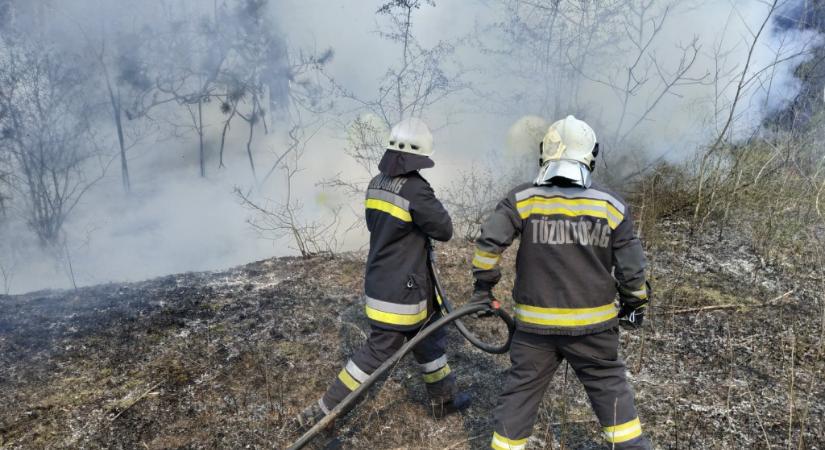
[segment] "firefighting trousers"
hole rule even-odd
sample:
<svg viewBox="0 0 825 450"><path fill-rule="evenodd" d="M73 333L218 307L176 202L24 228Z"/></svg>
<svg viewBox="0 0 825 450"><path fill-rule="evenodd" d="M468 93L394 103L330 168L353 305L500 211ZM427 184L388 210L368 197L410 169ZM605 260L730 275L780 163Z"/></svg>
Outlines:
<svg viewBox="0 0 825 450"><path fill-rule="evenodd" d="M407 332L384 329L373 325L371 333L366 343L353 354L325 394L318 402L326 414L355 389L376 369L402 347L406 340L415 336L417 330ZM417 362L431 400L435 402L445 402L451 400L456 390L455 376L448 365L445 351L447 338L445 329L441 328L429 336L413 348L413 355ZM429 322L432 323L440 318L438 311Z"/></svg>
<svg viewBox="0 0 825 450"><path fill-rule="evenodd" d="M634 403L634 395L625 377L625 363L618 355L618 331L611 329L596 334L579 336L539 335L517 330L513 339L510 353L512 364L494 412L494 430L491 447L498 450L524 450L533 428L541 401L554 373L562 361L566 359L585 388L593 409L601 425L603 434L610 448L641 450L649 450L650 446L642 431Z"/></svg>

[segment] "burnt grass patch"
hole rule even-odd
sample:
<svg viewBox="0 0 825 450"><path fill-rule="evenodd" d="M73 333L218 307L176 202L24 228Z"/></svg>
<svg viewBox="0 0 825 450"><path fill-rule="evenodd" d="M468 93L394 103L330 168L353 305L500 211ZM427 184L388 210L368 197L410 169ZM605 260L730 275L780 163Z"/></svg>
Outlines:
<svg viewBox="0 0 825 450"><path fill-rule="evenodd" d="M137 283L100 285L71 291L48 291L0 298L0 448L282 448L298 437L291 417L321 395L352 351L363 342L369 329L361 310L363 254L329 257L271 259L224 271L175 275ZM671 223L648 251L655 294L643 331L622 333L622 348L646 433L661 449L822 448L825 437L825 384L823 380L823 303L818 273L789 273L784 267L765 264L743 240L687 241L684 223ZM473 395L474 404L467 412L436 421L428 409L425 391L411 357L405 358L353 413L338 421L337 432L345 448L487 448L493 409L508 366L508 357L489 355L471 346L452 328L449 356L460 385ZM531 442L532 448L605 449L585 394L571 370L562 364L545 396ZM458 242L438 247L438 263L447 292L458 305L470 295L472 245ZM514 251L504 257L505 277L496 292L509 310ZM473 319L470 327L489 340L504 338L503 329L495 322Z"/></svg>

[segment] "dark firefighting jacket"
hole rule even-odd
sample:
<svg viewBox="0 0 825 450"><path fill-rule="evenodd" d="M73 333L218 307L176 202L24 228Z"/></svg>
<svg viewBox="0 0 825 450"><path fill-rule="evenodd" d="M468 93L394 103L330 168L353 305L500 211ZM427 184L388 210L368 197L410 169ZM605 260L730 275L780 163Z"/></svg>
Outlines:
<svg viewBox="0 0 825 450"><path fill-rule="evenodd" d="M371 180L366 195L366 220L370 235L370 244L365 277L366 313L372 324L384 328L400 330L408 330L420 327L432 312L433 282L430 278L427 263L428 238L444 241L451 239L453 231L451 218L437 198L428 182L418 173L418 169L434 166L432 160L423 156L393 151L387 151L379 166L381 173Z"/></svg>
<svg viewBox="0 0 825 450"><path fill-rule="evenodd" d="M622 301L635 302L646 301L648 295L645 276L646 260L639 239L635 236L628 206L617 194L596 185L586 189L579 187L539 186L524 184L511 191L484 223L481 235L477 240L473 263L473 273L478 286L489 290L501 277L498 263L502 252L520 235L516 266L516 278L513 293L517 323L521 330L540 334L581 335L595 333L616 326L619 308L615 299L618 292Z"/></svg>

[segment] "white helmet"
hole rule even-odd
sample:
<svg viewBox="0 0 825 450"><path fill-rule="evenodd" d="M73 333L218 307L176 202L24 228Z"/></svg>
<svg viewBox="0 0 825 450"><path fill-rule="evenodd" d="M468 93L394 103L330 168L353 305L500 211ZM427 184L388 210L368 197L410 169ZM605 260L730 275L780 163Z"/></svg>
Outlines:
<svg viewBox="0 0 825 450"><path fill-rule="evenodd" d="M554 123L549 127L540 147L540 160L541 170L535 182L537 185L548 184L550 180L557 177L564 178L583 187L589 187L591 182L591 175L598 152L598 145L595 133L588 124L570 115L565 118Z"/></svg>
<svg viewBox="0 0 825 450"><path fill-rule="evenodd" d="M430 157L433 153L433 137L427 125L421 120L417 118L407 118L396 124L391 130L387 150L392 150Z"/></svg>

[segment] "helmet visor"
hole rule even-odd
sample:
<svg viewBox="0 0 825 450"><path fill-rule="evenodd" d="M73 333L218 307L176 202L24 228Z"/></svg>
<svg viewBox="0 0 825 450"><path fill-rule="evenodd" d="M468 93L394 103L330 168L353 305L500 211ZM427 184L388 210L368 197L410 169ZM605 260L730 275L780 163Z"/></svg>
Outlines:
<svg viewBox="0 0 825 450"><path fill-rule="evenodd" d="M591 184L591 174L589 169L583 164L577 161L569 160L552 160L547 162L541 168L535 181L535 185L549 185L554 184L552 180L557 178L561 178L581 187L589 188Z"/></svg>

